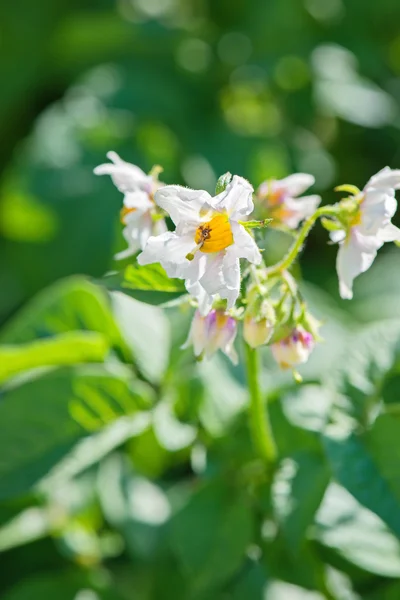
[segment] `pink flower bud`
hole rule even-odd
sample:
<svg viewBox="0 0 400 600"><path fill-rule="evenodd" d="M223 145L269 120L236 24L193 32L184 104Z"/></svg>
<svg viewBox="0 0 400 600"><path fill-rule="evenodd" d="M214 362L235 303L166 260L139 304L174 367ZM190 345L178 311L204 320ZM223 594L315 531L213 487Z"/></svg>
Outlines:
<svg viewBox="0 0 400 600"><path fill-rule="evenodd" d="M276 361L282 369L292 368L307 361L314 347L315 343L313 335L307 331L302 326L298 326L293 329L290 335L271 345L271 350Z"/></svg>
<svg viewBox="0 0 400 600"><path fill-rule="evenodd" d="M196 358L203 356L209 358L219 349L229 357L233 364L237 364L238 360L237 354L233 346L234 341L237 333L237 323L235 319L221 310L212 309L204 318L197 309L193 318L188 338L182 348L187 348L192 344Z"/></svg>

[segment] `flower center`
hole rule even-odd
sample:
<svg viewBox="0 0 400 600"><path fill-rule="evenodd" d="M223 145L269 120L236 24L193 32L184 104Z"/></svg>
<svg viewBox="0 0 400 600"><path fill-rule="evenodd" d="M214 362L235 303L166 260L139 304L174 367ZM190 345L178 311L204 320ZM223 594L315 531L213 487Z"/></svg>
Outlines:
<svg viewBox="0 0 400 600"><path fill-rule="evenodd" d="M200 251L206 253L211 253L218 252L233 244L234 243L232 232L227 215L218 214L209 221L202 224L197 228L195 235L195 241L197 245L200 245Z"/></svg>

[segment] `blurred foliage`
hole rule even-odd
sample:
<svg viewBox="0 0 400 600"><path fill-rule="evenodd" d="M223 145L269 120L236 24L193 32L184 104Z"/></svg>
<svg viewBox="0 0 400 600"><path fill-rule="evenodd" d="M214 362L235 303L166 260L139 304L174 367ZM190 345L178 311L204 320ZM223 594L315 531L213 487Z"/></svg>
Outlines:
<svg viewBox="0 0 400 600"><path fill-rule="evenodd" d="M303 259L303 293L323 323L324 340L302 371L305 383L299 387L273 365L267 349L263 354L263 379L281 460L270 483L249 439L246 416L246 384L242 366L234 368L220 357L199 365L180 347L187 334L191 312L181 300L182 282L168 280L158 266L139 271L125 262L123 275L101 277L114 266L112 255L123 246L119 223L120 197L107 178L96 178L91 172L110 149L147 170L158 163L164 166L163 180L212 190L219 175L227 170L248 177L254 184L298 170L316 175L316 191L332 202L334 185L345 182L361 185L382 166L399 167L400 45L398 0L251 0L119 0L17 1L0 3L0 74L3 82L0 100L0 321L0 547L1 557L0 596L6 600L167 600L301 600L397 600L400 594L400 407L399 403L400 343L398 256L395 249L381 255L372 270L356 281L354 302L339 302L332 250L322 230L314 230ZM271 261L283 252L288 241L281 233L267 232L264 243Z"/></svg>

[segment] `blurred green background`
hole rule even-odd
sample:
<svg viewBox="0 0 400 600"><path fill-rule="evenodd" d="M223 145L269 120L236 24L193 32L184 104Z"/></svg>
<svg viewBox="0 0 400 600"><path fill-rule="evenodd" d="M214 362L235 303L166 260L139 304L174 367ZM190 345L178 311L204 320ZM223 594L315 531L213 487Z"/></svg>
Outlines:
<svg viewBox="0 0 400 600"><path fill-rule="evenodd" d="M161 309L152 295L131 294L146 305L93 284L115 265L112 257L123 245L119 215L122 198L109 179L92 175L110 149L147 171L156 163L165 167L161 180L213 191L218 176L228 170L248 178L255 187L264 179L301 171L313 174L324 202L334 202L333 186L350 182L360 187L382 167L400 168L400 4L395 0L47 0L17 0L0 3L0 275L0 384L0 597L6 600L263 600L357 600L397 600L400 596L400 529L399 378L399 257L395 248L383 249L371 271L356 281L354 302L339 301L334 265L336 248L328 245L326 231L315 228L302 258L303 292L318 317L324 321L325 341L302 371L306 384L296 388L288 375L277 371L265 350L263 382L268 393L281 462L272 487L249 441L245 411L246 397L243 367L234 369L219 357L201 366L178 347L185 339L191 314L178 308ZM266 233L267 260L278 259L288 243L283 234Z"/></svg>

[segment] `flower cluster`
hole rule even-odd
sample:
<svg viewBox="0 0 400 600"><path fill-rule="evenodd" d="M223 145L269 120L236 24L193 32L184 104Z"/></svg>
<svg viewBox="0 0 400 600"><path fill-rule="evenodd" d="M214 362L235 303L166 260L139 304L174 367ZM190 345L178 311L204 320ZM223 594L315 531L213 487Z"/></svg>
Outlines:
<svg viewBox="0 0 400 600"><path fill-rule="evenodd" d="M136 259L139 266L159 262L169 277L182 279L196 309L185 348L192 345L196 358L209 357L220 348L236 365L238 357L233 345L241 322L245 342L252 348L269 345L273 357L281 368L286 369L305 363L319 338L319 323L308 311L297 285L289 270L296 259L310 230L319 217L332 242L338 243L337 270L341 298L352 299L353 280L370 267L383 242L400 241L400 230L390 222L397 208L395 190L400 188L400 170L384 169L370 179L362 191L351 185L339 186L336 190L349 194L335 205L319 207L322 198L316 195L301 196L314 182L314 177L305 173L293 174L281 180L271 179L260 184L255 195L252 185L242 177L227 173L219 179L214 197L204 190L194 190L176 185L164 185L158 181L159 167L155 167L147 176L139 167L123 161L114 151L107 154L111 162L96 167L95 174L109 174L118 190L124 194L121 216L128 248L116 257L123 258L140 252ZM287 255L275 265L266 267L254 233L268 225L291 233L295 240ZM165 219L167 215L174 226L174 230L168 230ZM249 220L254 214L259 220Z"/></svg>

